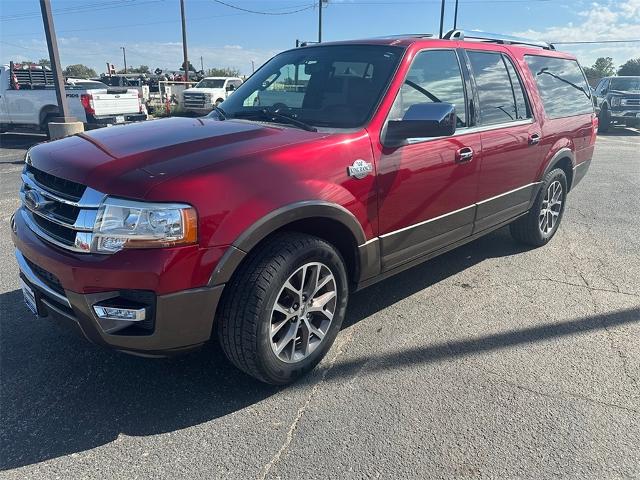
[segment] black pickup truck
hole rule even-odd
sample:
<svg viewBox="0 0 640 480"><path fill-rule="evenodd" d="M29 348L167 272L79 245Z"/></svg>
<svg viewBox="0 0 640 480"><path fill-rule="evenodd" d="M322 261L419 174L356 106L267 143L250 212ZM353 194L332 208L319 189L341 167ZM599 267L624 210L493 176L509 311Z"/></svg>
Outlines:
<svg viewBox="0 0 640 480"><path fill-rule="evenodd" d="M622 77L606 77L600 80L595 90L594 101L599 118L599 131L604 132L608 131L611 125L615 123L630 126L640 126L640 76L626 76Z"/></svg>

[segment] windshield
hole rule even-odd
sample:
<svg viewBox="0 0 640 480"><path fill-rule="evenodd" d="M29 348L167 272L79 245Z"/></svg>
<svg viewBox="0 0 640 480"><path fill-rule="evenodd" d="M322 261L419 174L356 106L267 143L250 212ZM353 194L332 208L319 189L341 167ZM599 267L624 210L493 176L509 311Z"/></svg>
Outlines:
<svg viewBox="0 0 640 480"><path fill-rule="evenodd" d="M220 105L226 117L249 118L252 114L266 109L286 115L311 125L338 128L350 128L362 126L371 116L394 72L404 50L400 47L369 45L340 45L302 48L285 52L271 59Z"/></svg>
<svg viewBox="0 0 640 480"><path fill-rule="evenodd" d="M611 81L610 89L615 90L635 92L640 92L640 77L632 78L633 77L625 78L612 78Z"/></svg>
<svg viewBox="0 0 640 480"><path fill-rule="evenodd" d="M203 79L203 80L199 82L196 86L196 88L223 88L225 80L223 79Z"/></svg>

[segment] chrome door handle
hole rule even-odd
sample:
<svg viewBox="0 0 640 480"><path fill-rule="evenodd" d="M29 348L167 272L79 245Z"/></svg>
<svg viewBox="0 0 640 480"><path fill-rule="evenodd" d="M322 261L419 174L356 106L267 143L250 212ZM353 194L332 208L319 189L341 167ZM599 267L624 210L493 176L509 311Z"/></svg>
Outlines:
<svg viewBox="0 0 640 480"><path fill-rule="evenodd" d="M529 136L529 145L535 145L539 144L541 140L541 136L539 134L535 133Z"/></svg>
<svg viewBox="0 0 640 480"><path fill-rule="evenodd" d="M466 163L472 161L474 153L472 148L468 147L463 147L456 151L455 159L456 163Z"/></svg>

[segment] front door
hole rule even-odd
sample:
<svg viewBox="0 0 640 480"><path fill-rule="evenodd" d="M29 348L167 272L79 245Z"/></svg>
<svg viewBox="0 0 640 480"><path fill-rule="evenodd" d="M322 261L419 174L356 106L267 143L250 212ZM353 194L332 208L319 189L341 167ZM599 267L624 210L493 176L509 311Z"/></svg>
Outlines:
<svg viewBox="0 0 640 480"><path fill-rule="evenodd" d="M411 261L471 235L475 213L476 187L481 153L480 134L469 131L469 117L467 106L467 91L458 55L454 49L424 50L417 54L391 109L388 119L402 119L408 108L415 103L442 102L455 104L458 119L456 134L450 137L410 139L409 144L399 147L382 147L377 156L379 194L379 225L382 269L387 270Z"/></svg>

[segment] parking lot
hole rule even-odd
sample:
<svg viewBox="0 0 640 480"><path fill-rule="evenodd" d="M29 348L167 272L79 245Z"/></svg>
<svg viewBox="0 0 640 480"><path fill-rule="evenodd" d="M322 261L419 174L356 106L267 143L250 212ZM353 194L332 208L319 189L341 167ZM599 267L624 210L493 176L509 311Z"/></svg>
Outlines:
<svg viewBox="0 0 640 480"><path fill-rule="evenodd" d="M101 349L46 319L35 319L23 304L8 226L10 214L17 208L22 155L36 137L3 134L0 167L0 478L207 478L241 479L288 478L640 478L640 130L618 128L598 138L595 157L587 177L572 194L558 235L544 248L532 250L513 243L506 228L354 295L343 329L325 361L309 376L288 388L262 385L232 368L215 345L178 359L150 360Z"/></svg>

